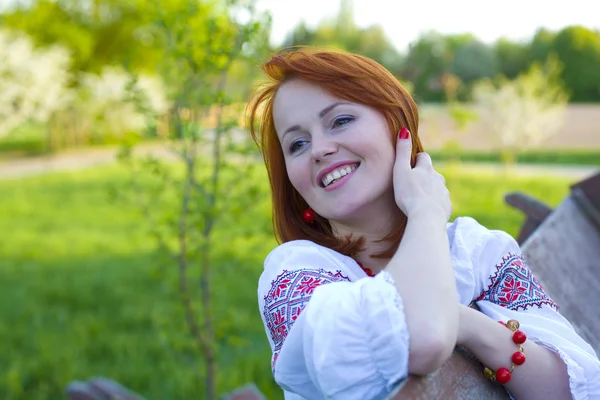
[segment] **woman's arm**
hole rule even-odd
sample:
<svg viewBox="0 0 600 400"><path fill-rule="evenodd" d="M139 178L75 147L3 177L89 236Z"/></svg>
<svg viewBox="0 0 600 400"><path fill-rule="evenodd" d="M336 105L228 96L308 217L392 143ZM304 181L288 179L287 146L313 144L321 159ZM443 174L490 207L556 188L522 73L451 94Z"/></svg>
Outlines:
<svg viewBox="0 0 600 400"><path fill-rule="evenodd" d="M457 299L457 293L454 272L452 268L446 224L451 212L451 206L448 192L443 177L434 170L430 156L425 153L418 153L415 167L411 169L411 141L410 134L408 139L398 139L394 172L394 186L396 202L408 219L403 238L396 253L392 258L386 268L395 281L399 293L403 300L406 319L410 337L409 372L414 374L425 375L439 368L452 353L455 346L458 326L458 309L456 301L448 301L448 299Z"/></svg>
<svg viewBox="0 0 600 400"><path fill-rule="evenodd" d="M515 368L511 379L504 387L517 399L563 400L572 398L569 386L569 378L565 364L557 354L528 340L522 345L527 362ZM501 324L482 313L460 304L459 309L459 331L457 343L467 348L486 366L495 371L500 368L510 368L512 354L518 350L517 346L512 340L512 332Z"/></svg>
<svg viewBox="0 0 600 400"><path fill-rule="evenodd" d="M386 268L395 280L397 288L404 302L404 309L410 338L409 365L409 372L418 375L425 375L438 369L451 354L455 346L458 326L458 312L457 301L447 299L457 299L455 282L449 254L449 246L444 219L434 214L428 214L425 209L421 214L409 217L404 236L398 250Z"/></svg>
<svg viewBox="0 0 600 400"><path fill-rule="evenodd" d="M529 268L516 240L506 232L486 229L471 219L465 218L460 229L455 232L454 245L462 248L469 256L460 260L463 265L470 263L475 285L470 300L474 300L484 316L470 311L468 319L464 318L465 308L461 312L459 339L489 367L494 370L501 364L508 368L516 346L511 350L510 332L495 321L518 320L520 328L528 337L524 347L526 359L525 365L516 367L510 383L506 387L509 392L515 391L514 396L519 399L560 397L566 393L564 385L568 385L568 398L579 400L600 399L600 362L592 347L579 336L572 325L558 312L559 308ZM538 390L531 395L529 390Z"/></svg>

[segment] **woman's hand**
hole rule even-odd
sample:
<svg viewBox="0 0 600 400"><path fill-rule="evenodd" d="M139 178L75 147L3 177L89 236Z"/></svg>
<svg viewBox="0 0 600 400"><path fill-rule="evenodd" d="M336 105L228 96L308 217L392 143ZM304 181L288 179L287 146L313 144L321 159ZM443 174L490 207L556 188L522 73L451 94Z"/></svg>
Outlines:
<svg viewBox="0 0 600 400"><path fill-rule="evenodd" d="M402 128L397 141L396 158L393 173L393 180L395 199L398 206L407 217L423 212L433 214L437 213L444 218L444 222L448 221L452 212L452 208L449 193L443 176L434 170L431 158L428 154L423 152L417 154L416 164L413 169L411 165L412 143L411 134L406 128Z"/></svg>
<svg viewBox="0 0 600 400"><path fill-rule="evenodd" d="M409 132L404 130L400 132L407 138L399 138L393 174L395 199L398 206L408 218L403 237L396 252L386 267L396 284L398 292L403 299L405 315L410 338L409 355L409 372L418 375L425 375L439 368L452 353L456 343L459 316L456 302L447 300L458 298L450 254L450 248L446 225L451 212L449 196L443 177L434 170L429 156L425 153L419 153L415 168L411 168L411 152L412 146Z"/></svg>

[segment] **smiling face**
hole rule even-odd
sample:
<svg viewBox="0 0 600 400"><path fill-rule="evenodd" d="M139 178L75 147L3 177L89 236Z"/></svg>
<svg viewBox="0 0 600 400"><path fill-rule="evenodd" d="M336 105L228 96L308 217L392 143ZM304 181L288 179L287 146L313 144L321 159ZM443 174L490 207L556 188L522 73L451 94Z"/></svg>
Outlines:
<svg viewBox="0 0 600 400"><path fill-rule="evenodd" d="M317 213L333 222L341 222L365 219L375 210L381 212L393 202L392 171L395 155L392 135L386 119L381 113L369 107L337 98L317 86L301 80L290 80L280 87L275 97L273 107L273 118L284 156L288 176L292 184L304 199Z"/></svg>

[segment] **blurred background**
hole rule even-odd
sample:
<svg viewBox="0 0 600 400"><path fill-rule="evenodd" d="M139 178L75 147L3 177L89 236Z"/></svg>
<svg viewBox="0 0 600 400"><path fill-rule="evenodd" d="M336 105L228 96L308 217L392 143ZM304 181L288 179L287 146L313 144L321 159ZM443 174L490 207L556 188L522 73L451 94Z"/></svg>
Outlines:
<svg viewBox="0 0 600 400"><path fill-rule="evenodd" d="M260 156L247 134L244 105L261 76L258 65L274 52L291 45L316 45L356 52L381 62L410 90L420 106L420 136L451 190L455 216L468 214L487 226L517 235L524 217L504 203L504 194L519 190L557 207L572 185L599 170L600 162L600 22L594 2L572 0L568 3L509 1L491 3L461 0L450 2L391 2L377 0L0 0L0 399L61 399L69 381L107 375L151 399L214 399L252 382L270 399L283 398L270 372L270 351L257 305L256 286L265 256L276 244L272 234L268 181Z"/></svg>

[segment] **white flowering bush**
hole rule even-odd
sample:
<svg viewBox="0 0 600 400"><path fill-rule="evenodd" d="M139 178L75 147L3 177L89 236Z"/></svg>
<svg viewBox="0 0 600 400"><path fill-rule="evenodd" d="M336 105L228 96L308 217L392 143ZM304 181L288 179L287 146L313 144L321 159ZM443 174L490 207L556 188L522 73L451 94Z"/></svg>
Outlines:
<svg viewBox="0 0 600 400"><path fill-rule="evenodd" d="M16 31L0 30L0 137L16 130L26 124L35 124L41 128L41 137L46 136L46 144L53 150L66 146L86 145L93 141L104 141L107 137L120 138L127 134L141 134L152 122L148 118L156 118L168 111L169 105L165 89L160 79L150 76L138 76L133 83L131 76L121 69L112 67L104 69L99 75L84 73L74 77L70 71L71 58L65 47L57 46L38 48L28 36Z"/></svg>
<svg viewBox="0 0 600 400"><path fill-rule="evenodd" d="M82 74L80 80L80 105L77 109L82 118L90 119L94 136L103 136L120 137L132 133L141 133L149 123L148 118L156 118L169 110L169 104L163 84L159 79L149 76L138 76L135 80L123 70L113 67L106 67L99 75L91 74Z"/></svg>
<svg viewBox="0 0 600 400"><path fill-rule="evenodd" d="M47 123L54 112L64 107L73 100L74 92L67 87L70 79L69 68L71 60L68 52L65 48L58 46L43 48L36 48L28 36L17 32L0 29L0 136L5 135L26 122Z"/></svg>
<svg viewBox="0 0 600 400"><path fill-rule="evenodd" d="M476 84L473 91L473 97L481 118L490 134L494 135L500 148L505 152L511 152L538 145L551 136L558 133L563 126L568 97L560 79L560 65L556 59L550 58L545 65L533 64L529 70L511 81L503 77L495 80L484 80Z"/></svg>

